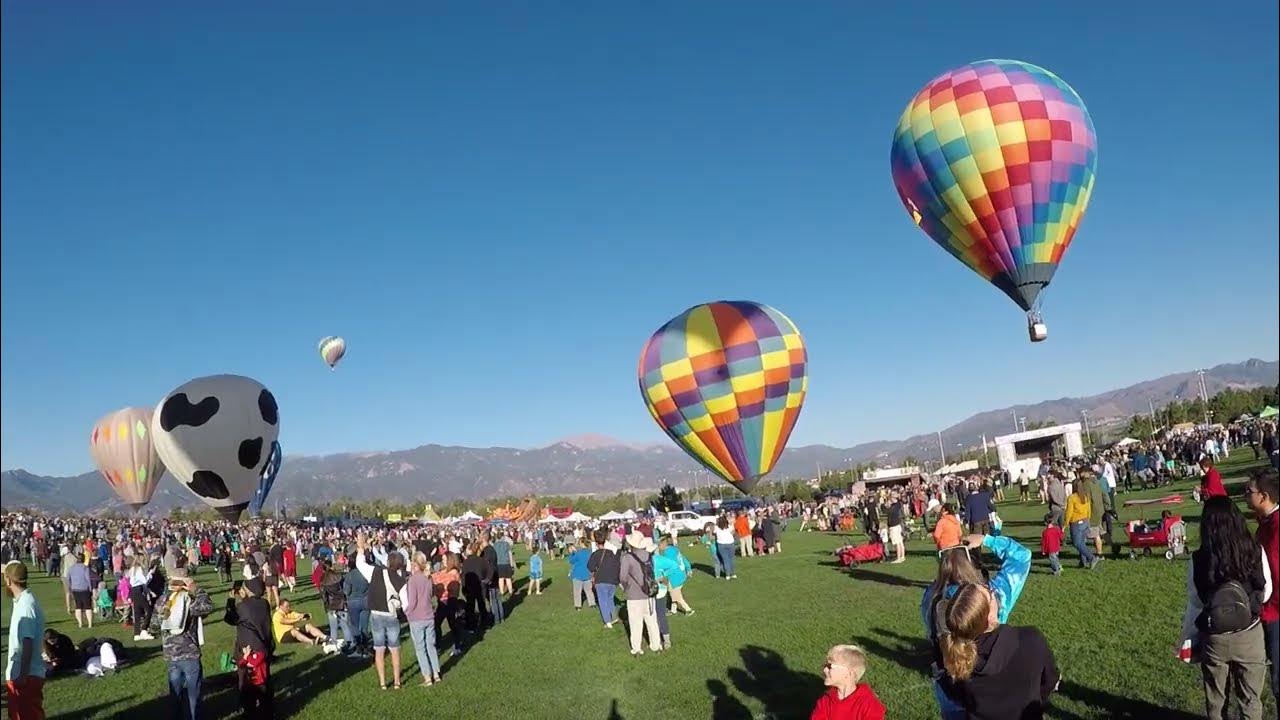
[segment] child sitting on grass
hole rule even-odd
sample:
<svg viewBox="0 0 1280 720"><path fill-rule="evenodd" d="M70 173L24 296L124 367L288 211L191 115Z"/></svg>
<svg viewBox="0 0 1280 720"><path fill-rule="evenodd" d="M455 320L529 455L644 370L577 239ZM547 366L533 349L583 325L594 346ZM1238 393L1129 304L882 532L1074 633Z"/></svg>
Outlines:
<svg viewBox="0 0 1280 720"><path fill-rule="evenodd" d="M866 659L864 651L856 645L837 645L829 650L823 669L823 682L830 689L817 701L809 720L885 720L886 710L869 685L861 682L866 670Z"/></svg>
<svg viewBox="0 0 1280 720"><path fill-rule="evenodd" d="M1041 545L1041 552L1049 558L1052 573L1056 576L1061 575L1061 566L1059 560L1059 555L1063 538L1063 531L1053 522L1054 516L1052 513L1044 515L1045 528L1042 532Z"/></svg>

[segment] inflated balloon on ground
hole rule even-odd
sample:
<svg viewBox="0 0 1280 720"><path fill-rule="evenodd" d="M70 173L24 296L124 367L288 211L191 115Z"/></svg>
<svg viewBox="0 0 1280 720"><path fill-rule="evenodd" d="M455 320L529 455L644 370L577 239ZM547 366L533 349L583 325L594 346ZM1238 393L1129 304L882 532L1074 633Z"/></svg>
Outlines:
<svg viewBox="0 0 1280 720"><path fill-rule="evenodd" d="M172 475L203 501L234 522L257 491L279 433L279 415L275 398L262 384L250 378L233 375L218 375L194 379L173 390L159 403L152 418L152 435L157 451Z"/></svg>
<svg viewBox="0 0 1280 720"><path fill-rule="evenodd" d="M121 500L137 511L149 502L165 470L164 465L154 445L151 430L152 408L127 407L104 416L94 425L90 435L90 452L99 472Z"/></svg>

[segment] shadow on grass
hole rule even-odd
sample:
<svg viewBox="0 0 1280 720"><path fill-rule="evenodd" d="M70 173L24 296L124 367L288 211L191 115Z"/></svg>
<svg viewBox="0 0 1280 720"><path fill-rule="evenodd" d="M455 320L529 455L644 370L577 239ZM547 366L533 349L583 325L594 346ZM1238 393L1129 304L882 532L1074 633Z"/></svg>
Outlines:
<svg viewBox="0 0 1280 720"><path fill-rule="evenodd" d="M916 580L892 574L857 567L850 570L850 575L856 580L872 582L900 587L924 588L930 585L930 581L922 580Z"/></svg>
<svg viewBox="0 0 1280 720"><path fill-rule="evenodd" d="M724 682L714 679L707 679L706 686L712 697L712 720L751 720L752 716L748 708L739 700L728 692L728 689Z"/></svg>
<svg viewBox="0 0 1280 720"><path fill-rule="evenodd" d="M790 669L781 655L770 649L754 645L748 645L738 650L743 662L743 668L728 668L728 675L735 688L744 695L757 699L764 707L766 715L770 717L805 717L823 690L822 679L814 673ZM715 718L752 717L748 714L733 714L747 711L740 702L726 695L723 700L712 683L721 684L713 680L707 682L713 696L713 709L723 705L723 714L712 713Z"/></svg>
<svg viewBox="0 0 1280 720"><path fill-rule="evenodd" d="M854 636L851 641L875 657L892 662L907 670L929 676L932 654L928 641L922 637L904 635L884 628L873 628L868 631L873 635Z"/></svg>
<svg viewBox="0 0 1280 720"><path fill-rule="evenodd" d="M1057 694L1079 703L1095 708L1104 709L1113 720L1146 720L1152 718L1163 720L1200 720L1203 716L1183 711L1160 707L1147 701L1115 695L1097 689L1084 687L1069 680L1062 680ZM1057 720L1082 720L1081 716L1065 710L1051 707L1047 716Z"/></svg>

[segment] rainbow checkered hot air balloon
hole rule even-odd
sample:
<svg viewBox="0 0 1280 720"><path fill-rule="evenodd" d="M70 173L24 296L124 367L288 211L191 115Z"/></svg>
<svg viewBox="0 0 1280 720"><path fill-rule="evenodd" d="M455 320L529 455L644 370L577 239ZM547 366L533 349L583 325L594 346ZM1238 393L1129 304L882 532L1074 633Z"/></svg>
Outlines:
<svg viewBox="0 0 1280 720"><path fill-rule="evenodd" d="M90 434L90 453L101 475L120 498L137 512L150 501L166 469L154 445L151 433L152 409L144 407L126 407L104 416L95 423Z"/></svg>
<svg viewBox="0 0 1280 720"><path fill-rule="evenodd" d="M902 202L918 226L947 251L1005 293L1034 318L1040 292L1050 282L1083 217L1094 187L1097 147L1094 125L1079 95L1056 75L1035 65L1011 60L982 60L948 71L928 83L909 103L896 128L891 154L892 177Z"/></svg>
<svg viewBox="0 0 1280 720"><path fill-rule="evenodd" d="M773 467L784 449L802 407L807 389L807 353L798 329L785 315L770 307L746 301L723 301L694 306L662 326L647 342L641 354L638 373L641 394L650 413L670 438L708 469L747 494Z"/></svg>

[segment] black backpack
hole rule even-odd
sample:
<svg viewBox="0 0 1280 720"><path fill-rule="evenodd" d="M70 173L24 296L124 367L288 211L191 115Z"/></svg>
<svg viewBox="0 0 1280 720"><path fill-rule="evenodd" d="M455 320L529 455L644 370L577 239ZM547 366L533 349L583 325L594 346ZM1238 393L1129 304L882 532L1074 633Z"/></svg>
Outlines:
<svg viewBox="0 0 1280 720"><path fill-rule="evenodd" d="M642 570L642 591L650 598L656 598L658 594L658 585L654 573L654 569L652 563L652 555L650 555L648 560L641 560L640 557L630 550L629 553L636 561L640 566Z"/></svg>
<svg viewBox="0 0 1280 720"><path fill-rule="evenodd" d="M1249 594L1241 582L1231 580L1217 586L1210 594L1197 623L1200 630L1209 634L1222 634L1238 632L1247 629L1253 625L1256 620Z"/></svg>

